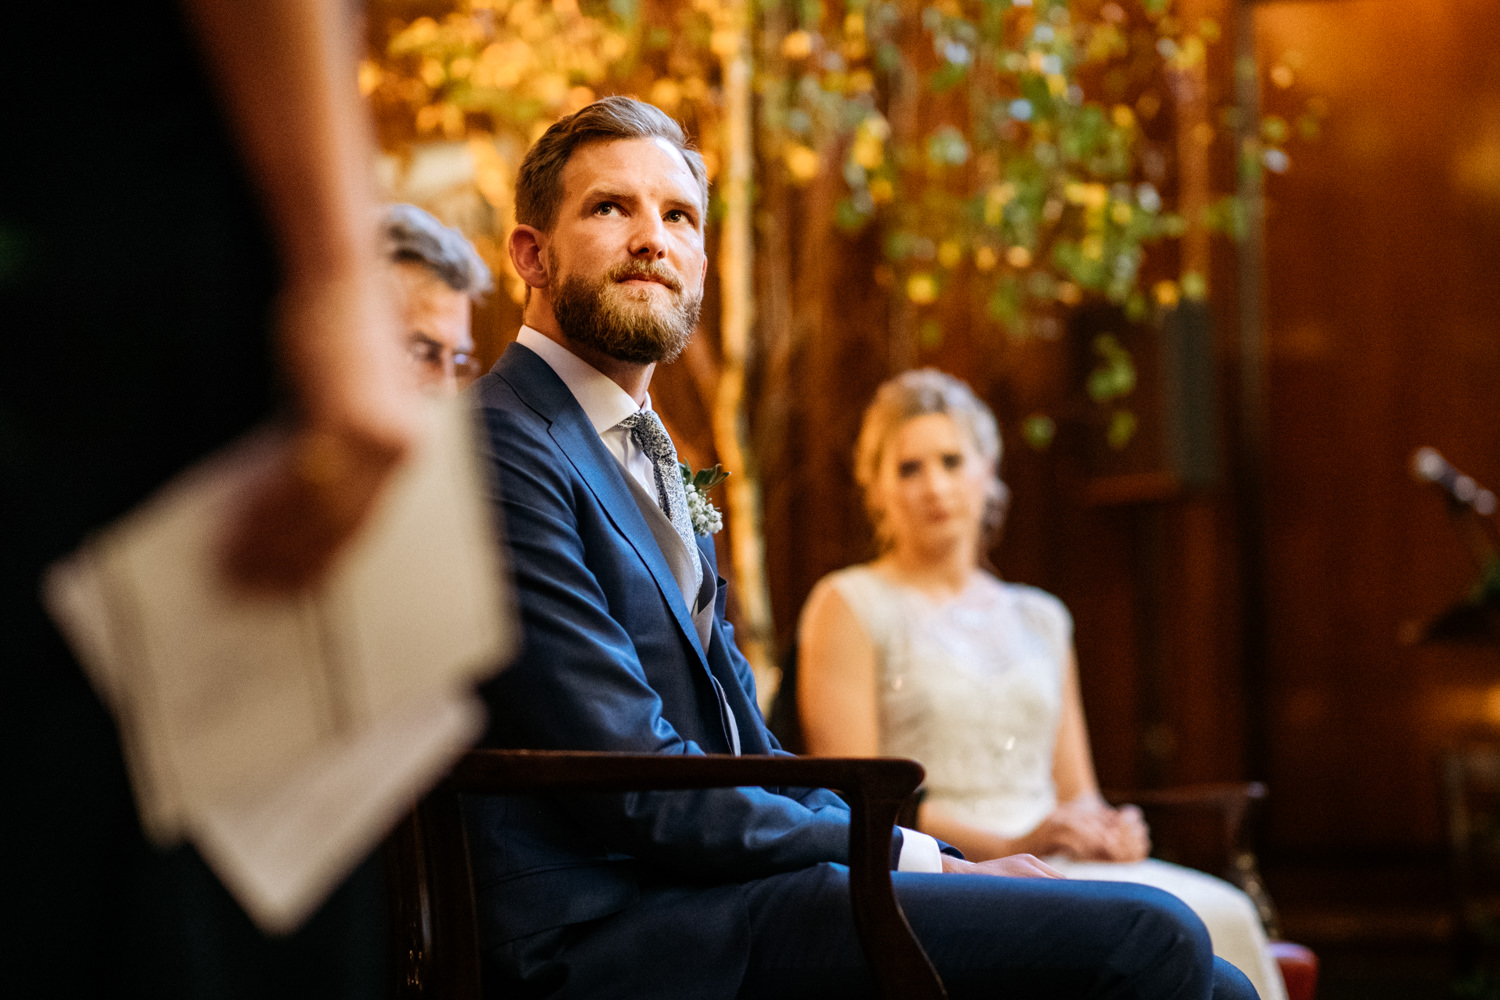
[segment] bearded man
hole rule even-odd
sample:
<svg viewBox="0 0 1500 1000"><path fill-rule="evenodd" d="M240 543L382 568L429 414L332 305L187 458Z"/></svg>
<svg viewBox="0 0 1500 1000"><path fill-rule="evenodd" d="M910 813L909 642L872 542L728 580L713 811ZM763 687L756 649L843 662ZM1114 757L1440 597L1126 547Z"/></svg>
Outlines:
<svg viewBox="0 0 1500 1000"><path fill-rule="evenodd" d="M520 336L471 391L488 433L525 632L523 654L488 686L492 746L673 754L780 752L757 710L751 670L735 646L710 540L693 533L670 440L651 408L648 386L656 364L675 359L696 325L705 280L706 173L675 122L655 108L626 98L606 98L553 125L529 152L519 172L510 258L530 289ZM619 795L490 797L473 800L468 811L487 991L531 997L776 998L868 996L872 989L848 903L848 807L831 791L787 788L743 788ZM1142 885L1069 882L1029 855L972 865L922 833L896 830L893 879L904 910L953 997L1119 997L1242 1000L1255 992L1236 970L1213 959L1203 924L1174 897Z"/></svg>

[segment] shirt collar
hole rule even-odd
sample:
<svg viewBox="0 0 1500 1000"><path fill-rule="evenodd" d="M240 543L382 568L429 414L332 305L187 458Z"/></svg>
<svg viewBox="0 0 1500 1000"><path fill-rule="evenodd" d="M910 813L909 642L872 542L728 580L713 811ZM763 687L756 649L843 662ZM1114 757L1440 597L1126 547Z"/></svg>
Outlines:
<svg viewBox="0 0 1500 1000"><path fill-rule="evenodd" d="M545 361L565 384L582 408L596 432L601 434L619 424L621 420L639 411L653 409L649 395L642 406L638 407L632 397L613 381L556 341L533 328L523 324L516 342L533 351Z"/></svg>

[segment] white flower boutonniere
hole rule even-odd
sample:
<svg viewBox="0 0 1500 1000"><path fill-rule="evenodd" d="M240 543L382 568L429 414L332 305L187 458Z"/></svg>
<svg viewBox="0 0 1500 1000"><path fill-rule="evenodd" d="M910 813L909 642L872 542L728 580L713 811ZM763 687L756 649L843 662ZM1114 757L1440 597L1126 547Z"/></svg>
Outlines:
<svg viewBox="0 0 1500 1000"><path fill-rule="evenodd" d="M728 477L729 473L717 464L710 469L704 469L695 473L686 463L679 463L692 528L695 534L706 536L716 533L723 528L722 514L706 495L708 490L712 489Z"/></svg>

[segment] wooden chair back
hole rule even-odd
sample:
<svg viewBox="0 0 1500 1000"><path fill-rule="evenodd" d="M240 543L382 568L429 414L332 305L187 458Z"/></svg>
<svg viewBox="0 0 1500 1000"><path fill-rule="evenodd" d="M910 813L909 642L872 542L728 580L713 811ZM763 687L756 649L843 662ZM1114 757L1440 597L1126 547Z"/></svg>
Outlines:
<svg viewBox="0 0 1500 1000"><path fill-rule="evenodd" d="M850 888L856 927L882 997L892 1000L936 1000L947 996L942 983L910 929L894 895L889 866L891 835L897 812L919 786L924 774L919 764L905 759L806 758L758 756L668 756L578 752L475 750L463 757L444 781L418 805L386 843L392 879L394 973L398 997L479 1000L481 964L466 832L460 799L461 795L559 791L619 792L632 790L764 786L822 787L836 789L850 802Z"/></svg>

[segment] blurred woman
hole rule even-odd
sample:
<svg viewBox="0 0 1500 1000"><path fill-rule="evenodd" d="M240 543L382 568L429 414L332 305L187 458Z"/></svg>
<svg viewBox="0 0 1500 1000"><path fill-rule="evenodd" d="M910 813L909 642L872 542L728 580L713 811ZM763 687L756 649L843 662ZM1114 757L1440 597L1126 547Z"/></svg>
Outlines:
<svg viewBox="0 0 1500 1000"><path fill-rule="evenodd" d="M903 373L882 385L866 413L856 448L855 472L877 535L879 558L828 575L813 589L800 622L798 698L807 750L818 755L904 755L924 763L928 789L917 814L919 828L957 847L972 861L1027 852L1043 857L1070 877L1148 883L1177 894L1204 919L1218 954L1245 972L1265 1000L1285 1000L1285 991L1253 903L1240 890L1213 876L1148 858L1149 834L1137 808L1111 808L1098 793L1078 687L1070 614L1056 597L1029 586L1007 583L980 566L981 555L1001 528L1008 494L998 475L1001 447L995 417L963 382L931 368Z"/></svg>

